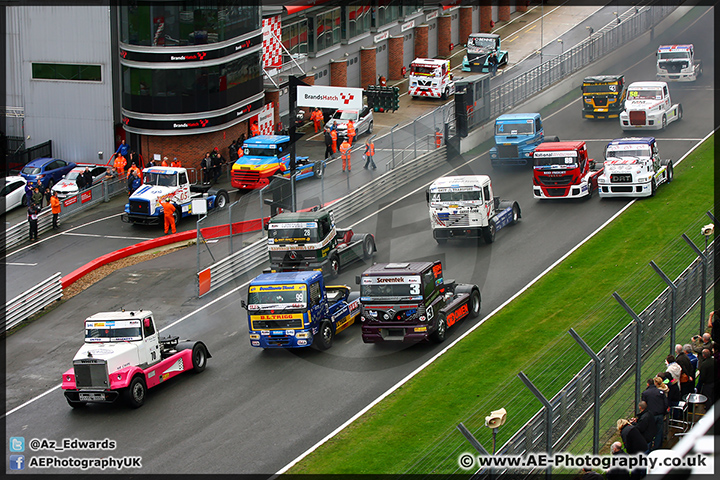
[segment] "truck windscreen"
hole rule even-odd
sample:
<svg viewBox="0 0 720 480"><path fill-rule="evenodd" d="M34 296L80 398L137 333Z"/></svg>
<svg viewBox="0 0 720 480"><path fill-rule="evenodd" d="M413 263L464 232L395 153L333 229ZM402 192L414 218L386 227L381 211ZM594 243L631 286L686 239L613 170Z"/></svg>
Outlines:
<svg viewBox="0 0 720 480"><path fill-rule="evenodd" d="M541 155L549 152L535 152L533 161L535 166L574 166L578 164L577 155L567 155L557 151L558 154L554 155Z"/></svg>
<svg viewBox="0 0 720 480"><path fill-rule="evenodd" d="M393 300L422 299L420 276L411 276L409 277L364 277L361 286L360 298L368 298L372 300L386 301Z"/></svg>
<svg viewBox="0 0 720 480"><path fill-rule="evenodd" d="M286 244L309 243L314 243L318 242L318 232L317 227L306 227L302 228L269 228L268 233L268 238L272 240L274 244Z"/></svg>
<svg viewBox="0 0 720 480"><path fill-rule="evenodd" d="M86 328L86 342L92 342L105 341L109 342L116 341L133 341L142 339L141 328L139 327L127 327L125 328Z"/></svg>
<svg viewBox="0 0 720 480"><path fill-rule="evenodd" d="M411 74L422 75L426 75L430 76L439 75L439 70L436 66L431 66L411 65Z"/></svg>
<svg viewBox="0 0 720 480"><path fill-rule="evenodd" d="M273 157L277 158L278 153L278 149L273 148L261 147L255 147L243 146L243 154L247 156Z"/></svg>
<svg viewBox="0 0 720 480"><path fill-rule="evenodd" d="M618 87L617 83L608 84L607 82L602 84L587 84L583 85L582 90L584 94L593 93L607 95L618 95Z"/></svg>
<svg viewBox="0 0 720 480"><path fill-rule="evenodd" d="M644 89L642 90L630 90L628 93L628 98L632 100L656 100L662 99L662 91L654 89Z"/></svg>
<svg viewBox="0 0 720 480"><path fill-rule="evenodd" d="M529 121L530 122L507 122L497 123L495 127L495 135L516 135L520 134L525 135L534 133L533 122Z"/></svg>
<svg viewBox="0 0 720 480"><path fill-rule="evenodd" d="M469 41L468 46L487 49L494 49L496 44L495 38L479 37L470 37Z"/></svg>
<svg viewBox="0 0 720 480"><path fill-rule="evenodd" d="M637 148L631 148L613 149L613 147L608 147L606 154L606 158L633 157L642 158L642 157L649 158L651 155L649 146L637 145Z"/></svg>
<svg viewBox="0 0 720 480"><path fill-rule="evenodd" d="M144 184L159 186L178 186L177 175L173 174L164 174L153 172L145 172L143 179Z"/></svg>
<svg viewBox="0 0 720 480"><path fill-rule="evenodd" d="M677 52L663 52L659 54L659 58L662 60L686 59L690 58L689 57L689 52L683 51L679 51Z"/></svg>
<svg viewBox="0 0 720 480"><path fill-rule="evenodd" d="M282 285L274 286L254 286L250 287L248 302L248 309L251 311L264 310L274 308L304 308L307 303L307 293L305 285Z"/></svg>
<svg viewBox="0 0 720 480"><path fill-rule="evenodd" d="M431 193L431 201L436 202L450 202L473 201L481 201L482 199L481 190L475 191L464 191L442 192L437 192Z"/></svg>

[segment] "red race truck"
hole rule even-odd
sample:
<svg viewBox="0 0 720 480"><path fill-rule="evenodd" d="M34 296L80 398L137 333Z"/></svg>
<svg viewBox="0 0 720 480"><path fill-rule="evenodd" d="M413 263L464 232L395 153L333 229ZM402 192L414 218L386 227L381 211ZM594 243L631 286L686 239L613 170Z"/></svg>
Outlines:
<svg viewBox="0 0 720 480"><path fill-rule="evenodd" d="M571 198L591 196L597 188L598 178L603 173L602 164L597 168L593 159L588 158L588 151L585 141L566 141L562 142L545 142L540 144L533 153L533 198L542 199Z"/></svg>

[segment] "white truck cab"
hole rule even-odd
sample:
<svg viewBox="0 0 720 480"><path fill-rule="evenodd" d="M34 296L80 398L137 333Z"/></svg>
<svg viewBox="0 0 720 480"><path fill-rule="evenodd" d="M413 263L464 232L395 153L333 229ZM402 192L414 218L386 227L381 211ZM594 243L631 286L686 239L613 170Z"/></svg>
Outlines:
<svg viewBox="0 0 720 480"><path fill-rule="evenodd" d="M702 61L695 59L694 54L694 48L693 44L685 44L681 45L660 45L656 54L657 79L665 81L692 82L702 75Z"/></svg>
<svg viewBox="0 0 720 480"><path fill-rule="evenodd" d="M411 97L424 97L445 99L449 96L455 94L455 83L451 72L449 60L422 58L417 58L410 65L409 83L408 92Z"/></svg>
<svg viewBox="0 0 720 480"><path fill-rule="evenodd" d="M600 197L639 197L654 196L659 185L671 182L673 178L673 166L671 160L661 160L659 154L657 143L655 137L630 137L612 140L606 147L603 173L598 179L598 189Z"/></svg>
<svg viewBox="0 0 720 480"><path fill-rule="evenodd" d="M683 113L681 104L673 104L670 95L667 83L658 81L645 81L641 82L635 82L629 85L623 112L620 113L620 125L623 130L645 129L652 130L664 130L668 124L681 119Z"/></svg>

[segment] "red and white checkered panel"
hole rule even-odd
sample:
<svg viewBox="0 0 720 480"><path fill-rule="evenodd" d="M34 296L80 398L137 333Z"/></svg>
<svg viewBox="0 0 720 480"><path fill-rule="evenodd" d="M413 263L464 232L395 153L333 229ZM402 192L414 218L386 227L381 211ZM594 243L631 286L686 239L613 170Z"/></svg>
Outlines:
<svg viewBox="0 0 720 480"><path fill-rule="evenodd" d="M264 18L262 23L263 45L263 68L276 68L282 66L282 50L280 41L282 33L280 15L268 18Z"/></svg>
<svg viewBox="0 0 720 480"><path fill-rule="evenodd" d="M258 116L259 120L258 124L260 135L274 135L274 108L272 102L263 107L263 109Z"/></svg>

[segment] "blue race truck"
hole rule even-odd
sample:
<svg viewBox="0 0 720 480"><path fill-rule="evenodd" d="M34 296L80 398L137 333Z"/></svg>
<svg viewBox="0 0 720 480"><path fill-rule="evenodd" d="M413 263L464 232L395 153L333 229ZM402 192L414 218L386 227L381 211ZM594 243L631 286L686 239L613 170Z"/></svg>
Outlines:
<svg viewBox="0 0 720 480"><path fill-rule="evenodd" d="M491 148L490 153L491 164L493 167L501 165L526 165L532 163L533 153L536 147L545 141L559 141L557 136L545 138L541 117L539 113L518 113L501 115L495 120L495 146Z"/></svg>
<svg viewBox="0 0 720 480"><path fill-rule="evenodd" d="M234 188L243 189L257 189L268 185L275 174L289 177L291 173L290 154L290 137L286 135L258 135L245 140L242 147L242 155L236 160L231 169L231 184ZM296 171L298 180L309 177L321 178L324 173L325 161L312 161L306 156L296 156Z"/></svg>
<svg viewBox="0 0 720 480"><path fill-rule="evenodd" d="M265 348L292 348L314 346L321 351L331 347L335 335L350 326L359 318L360 312L359 294L350 292L350 286L326 286L321 272L315 271L264 273L249 282L247 302L241 300L241 306L247 310L251 346Z"/></svg>

